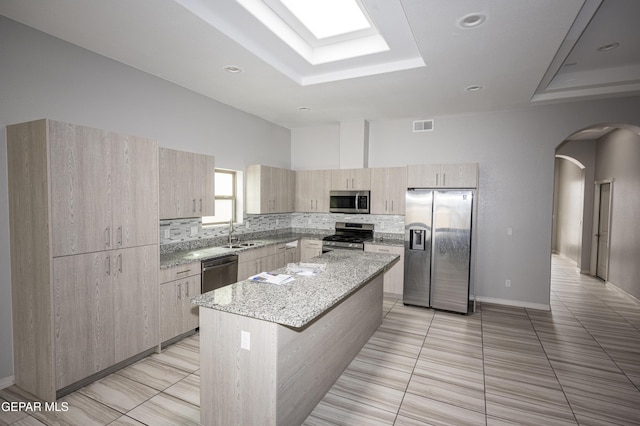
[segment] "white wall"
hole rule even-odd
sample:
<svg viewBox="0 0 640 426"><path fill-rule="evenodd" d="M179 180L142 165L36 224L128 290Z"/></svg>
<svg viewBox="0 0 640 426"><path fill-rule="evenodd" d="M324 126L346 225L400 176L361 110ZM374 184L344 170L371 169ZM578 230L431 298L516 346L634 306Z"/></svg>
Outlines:
<svg viewBox="0 0 640 426"><path fill-rule="evenodd" d="M555 151L557 146L574 132L598 123L611 122L640 123L640 97L629 97L620 99L537 106L502 112L441 117L435 117L435 128L434 132L412 133L412 118L380 121L370 120L370 167L400 166L408 164L448 162L478 162L480 166L480 179L476 283L479 300L495 300L524 306L549 307L549 299L552 207ZM292 167L297 168L326 168L325 164L314 167L309 158L302 159L298 153L302 153L316 141L299 137L303 132L297 128L292 134ZM506 227L513 227L513 236L506 236ZM512 280L511 288L505 288L505 279ZM339 142L334 140L327 143L334 145Z"/></svg>
<svg viewBox="0 0 640 426"><path fill-rule="evenodd" d="M155 138L163 146L216 155L216 166L243 170L247 164L257 163L289 168L291 151L289 130L273 124L134 69L49 36L0 16L0 384L13 374L12 354L8 200L5 125L41 118L49 118L89 126Z"/></svg>
<svg viewBox="0 0 640 426"><path fill-rule="evenodd" d="M582 273L589 273L591 254L591 243L593 220L594 188L596 156L596 140L574 140L567 141L558 147L556 154L569 156L578 161L586 168L583 169L585 182L584 193L583 211L582 215L583 221L581 240L582 244L581 257L578 263Z"/></svg>
<svg viewBox="0 0 640 426"><path fill-rule="evenodd" d="M583 198L585 182L583 170L571 161L561 158L556 158L556 202L554 206L554 213L557 223L556 232L554 236L554 251L567 257L579 264L582 246L582 219L584 208Z"/></svg>
<svg viewBox="0 0 640 426"><path fill-rule="evenodd" d="M612 200L608 281L640 299L640 265L638 261L640 257L640 200L640 136L628 130L619 129L599 140L596 145L596 180L614 178Z"/></svg>
<svg viewBox="0 0 640 426"><path fill-rule="evenodd" d="M338 123L330 125L297 128L291 129L291 158L296 158L295 170L340 169L340 127ZM293 141L299 141L299 143L293 143Z"/></svg>

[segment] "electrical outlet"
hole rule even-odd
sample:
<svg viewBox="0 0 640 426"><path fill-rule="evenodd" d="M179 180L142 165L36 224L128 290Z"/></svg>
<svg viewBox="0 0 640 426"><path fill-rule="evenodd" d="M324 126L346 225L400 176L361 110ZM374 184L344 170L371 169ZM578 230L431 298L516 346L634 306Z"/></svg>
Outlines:
<svg viewBox="0 0 640 426"><path fill-rule="evenodd" d="M512 227L508 227L506 230L506 235L508 236L512 236L513 234L513 229Z"/></svg>
<svg viewBox="0 0 640 426"><path fill-rule="evenodd" d="M510 288L511 286L511 281L512 280L508 279L505 282L505 286L506 288Z"/></svg>
<svg viewBox="0 0 640 426"><path fill-rule="evenodd" d="M164 237L165 239L169 239L171 235L170 232L171 232L170 229L165 229L164 232Z"/></svg>
<svg viewBox="0 0 640 426"><path fill-rule="evenodd" d="M190 236L196 236L198 233L198 226L191 226L190 231Z"/></svg>
<svg viewBox="0 0 640 426"><path fill-rule="evenodd" d="M250 350L250 332L245 331L241 331L241 348L246 350Z"/></svg>

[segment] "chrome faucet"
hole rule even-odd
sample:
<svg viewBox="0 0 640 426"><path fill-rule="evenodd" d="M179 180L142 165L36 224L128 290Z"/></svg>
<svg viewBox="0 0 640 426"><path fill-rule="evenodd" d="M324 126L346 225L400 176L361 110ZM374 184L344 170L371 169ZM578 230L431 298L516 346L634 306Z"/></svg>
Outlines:
<svg viewBox="0 0 640 426"><path fill-rule="evenodd" d="M235 230L233 224L233 218L231 218L229 222L228 241L229 244L232 244L234 240L234 239L232 236L232 235ZM237 241L237 238L236 239Z"/></svg>

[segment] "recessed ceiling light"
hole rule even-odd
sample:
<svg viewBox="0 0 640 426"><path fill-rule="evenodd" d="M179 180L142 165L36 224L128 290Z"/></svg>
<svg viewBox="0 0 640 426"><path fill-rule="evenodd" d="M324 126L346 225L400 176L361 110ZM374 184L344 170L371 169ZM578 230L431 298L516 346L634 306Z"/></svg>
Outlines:
<svg viewBox="0 0 640 426"><path fill-rule="evenodd" d="M224 70L230 73L240 73L243 71L241 67L235 66L229 65L231 66L226 66L225 65Z"/></svg>
<svg viewBox="0 0 640 426"><path fill-rule="evenodd" d="M458 25L463 28L473 28L479 26L486 21L486 15L479 13L473 13L463 17L458 21Z"/></svg>
<svg viewBox="0 0 640 426"><path fill-rule="evenodd" d="M300 106L299 108L298 106L298 110L302 112L307 112L311 111L311 108L309 107L304 106Z"/></svg>
<svg viewBox="0 0 640 426"><path fill-rule="evenodd" d="M614 43L609 43L599 47L597 50L600 51L607 51L615 49L620 46L620 43L618 42L612 42Z"/></svg>
<svg viewBox="0 0 640 426"><path fill-rule="evenodd" d="M476 92L480 91L485 87L481 85L471 85L465 88L465 90L469 92Z"/></svg>

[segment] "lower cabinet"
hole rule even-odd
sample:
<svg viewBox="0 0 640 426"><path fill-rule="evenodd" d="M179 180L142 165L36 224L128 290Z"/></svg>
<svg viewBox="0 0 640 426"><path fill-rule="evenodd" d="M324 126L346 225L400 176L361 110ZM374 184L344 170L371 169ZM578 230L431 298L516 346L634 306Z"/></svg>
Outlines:
<svg viewBox="0 0 640 426"><path fill-rule="evenodd" d="M383 287L383 293L398 296L402 296L403 292L404 278L404 247L402 246L376 245L378 244L365 243L365 251L371 252L395 254L400 255L400 259L390 270L385 273Z"/></svg>
<svg viewBox="0 0 640 426"><path fill-rule="evenodd" d="M201 276L199 272L198 274L189 276L160 284L160 341L164 342L196 328L199 326L199 322L198 307L191 304L191 299L201 294ZM196 271L200 272L199 267ZM163 273L163 276L168 274Z"/></svg>
<svg viewBox="0 0 640 426"><path fill-rule="evenodd" d="M158 341L157 323L158 319L157 290L158 252L155 245L53 258L54 325L55 347L55 389L59 390L157 345Z"/></svg>
<svg viewBox="0 0 640 426"><path fill-rule="evenodd" d="M300 252L299 247L289 247L284 243L275 244L243 251L238 254L238 281L244 280L261 272L270 271L284 267L289 263L299 262L300 258Z"/></svg>
<svg viewBox="0 0 640 426"><path fill-rule="evenodd" d="M300 261L305 262L311 258L318 256L322 254L322 241L313 239L302 239L300 243Z"/></svg>

